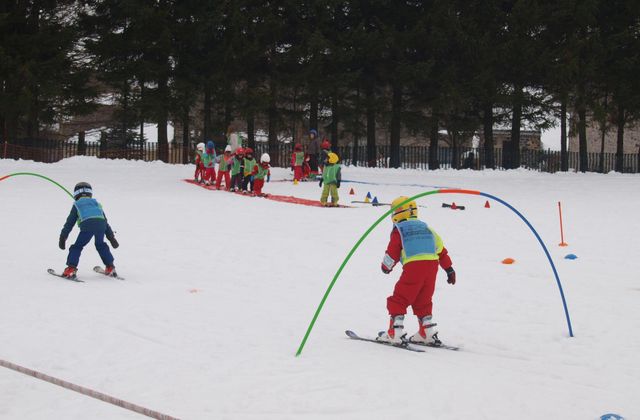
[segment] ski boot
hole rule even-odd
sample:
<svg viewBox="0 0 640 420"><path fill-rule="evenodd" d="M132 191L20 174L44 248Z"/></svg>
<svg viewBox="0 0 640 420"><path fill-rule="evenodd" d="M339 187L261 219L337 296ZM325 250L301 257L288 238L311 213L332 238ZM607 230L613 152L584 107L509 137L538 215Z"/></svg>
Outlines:
<svg viewBox="0 0 640 420"><path fill-rule="evenodd" d="M105 267L104 274L111 277L118 277L118 276L113 265L108 265Z"/></svg>
<svg viewBox="0 0 640 420"><path fill-rule="evenodd" d="M414 335L410 337L409 341L412 343L435 346L439 346L443 344L438 338L438 332L436 328L435 328L437 324L432 321L432 315L428 315L418 319L419 323L419 330Z"/></svg>
<svg viewBox="0 0 640 420"><path fill-rule="evenodd" d="M403 343L403 337L405 336L403 323L404 319L404 315L397 315L395 316L391 316L388 330L380 334L376 339L377 341L381 341L390 343L396 345Z"/></svg>
<svg viewBox="0 0 640 420"><path fill-rule="evenodd" d="M77 268L72 266L67 266L63 272L62 275L63 277L71 279L76 279Z"/></svg>

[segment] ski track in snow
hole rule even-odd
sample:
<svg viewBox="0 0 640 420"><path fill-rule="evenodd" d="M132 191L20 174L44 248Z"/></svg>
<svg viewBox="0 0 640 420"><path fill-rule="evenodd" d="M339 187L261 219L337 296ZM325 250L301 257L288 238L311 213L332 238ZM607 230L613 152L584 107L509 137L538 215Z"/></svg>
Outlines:
<svg viewBox="0 0 640 420"><path fill-rule="evenodd" d="M522 212L539 232L552 254L564 287L576 337L569 338L559 293L546 257L530 231L512 212L495 202L486 210L484 196L433 195L419 200L421 217L441 234L454 262L459 282L452 288L440 271L434 299L434 313L443 341L464 347L457 352L429 348L422 354L352 341L343 334L346 328L370 336L387 326L386 299L399 275L399 267L387 277L379 269L392 223L384 221L363 243L339 277L300 358L293 357L321 298L344 257L369 226L388 208L323 209L200 189L182 181L193 174L193 166L76 157L54 164L0 160L0 175L28 171L46 175L70 189L78 181L91 182L121 245L114 253L119 274L128 280L118 282L91 271L100 259L90 243L82 254L78 275L85 283L69 282L47 275L46 268L63 269L67 252L57 249L58 236L72 203L60 189L36 177L14 177L0 182L0 358L182 419L398 419L418 416L439 419L596 419L609 411L631 419L640 418L640 360L638 235L640 231L640 175L546 174L527 171L427 171L343 168L345 179L373 184L346 183L340 190L341 203L364 199L368 190L382 202L428 190L428 184L484 191L504 199ZM13 419L133 419L141 416L7 369L0 369L0 418ZM316 183L266 183L264 192L318 200L321 192ZM562 200L567 248L560 248L557 202ZM292 177L288 169L272 169L273 180ZM463 212L441 208L442 201L467 206ZM407 332L412 334L418 323L408 314ZM499 264L506 256L517 260L512 266ZM574 262L562 258L569 252L579 256ZM76 227L66 245L76 239Z"/></svg>

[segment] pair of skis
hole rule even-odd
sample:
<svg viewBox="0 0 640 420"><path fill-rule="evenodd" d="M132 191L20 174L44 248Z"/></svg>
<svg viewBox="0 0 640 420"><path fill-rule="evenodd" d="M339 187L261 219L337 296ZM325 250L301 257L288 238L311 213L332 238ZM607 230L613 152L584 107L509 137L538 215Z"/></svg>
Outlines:
<svg viewBox="0 0 640 420"><path fill-rule="evenodd" d="M438 344L440 345L425 343L426 344L418 343L413 343L403 339L402 343L396 344L391 343L377 340L372 338L364 337L360 336L354 332L350 330L346 330L345 332L348 337L355 340L362 341L370 342L374 343L402 349L415 352L425 352L424 347L437 348L455 351L457 351L461 348L456 346L451 346L444 344Z"/></svg>
<svg viewBox="0 0 640 420"><path fill-rule="evenodd" d="M72 277L74 278L63 276L64 275L58 273L54 270L50 268L46 270L50 274L54 276L59 277L66 280L77 282L84 282L84 280L82 280L76 277ZM119 276L115 276L111 274L107 274L102 267L98 266L93 267L93 271L112 278L120 280L125 280L124 278Z"/></svg>

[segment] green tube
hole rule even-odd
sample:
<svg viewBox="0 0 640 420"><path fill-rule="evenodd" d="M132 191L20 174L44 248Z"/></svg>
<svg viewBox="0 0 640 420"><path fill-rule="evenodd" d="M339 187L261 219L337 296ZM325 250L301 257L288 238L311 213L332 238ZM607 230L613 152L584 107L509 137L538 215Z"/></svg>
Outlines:
<svg viewBox="0 0 640 420"><path fill-rule="evenodd" d="M72 199L74 198L72 193L70 192L63 186L57 182L47 177L36 173L20 172L19 173L15 173L0 177L0 181L2 181L11 177L16 176L33 176L41 178L46 180L56 185L69 195Z"/></svg>

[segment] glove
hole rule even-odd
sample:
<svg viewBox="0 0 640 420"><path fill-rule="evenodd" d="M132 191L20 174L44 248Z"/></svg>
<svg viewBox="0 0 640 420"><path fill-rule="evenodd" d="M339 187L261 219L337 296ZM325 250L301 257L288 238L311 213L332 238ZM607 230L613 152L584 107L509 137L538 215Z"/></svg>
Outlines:
<svg viewBox="0 0 640 420"><path fill-rule="evenodd" d="M60 236L59 241L59 247L62 251L63 250L65 249L66 237Z"/></svg>
<svg viewBox="0 0 640 420"><path fill-rule="evenodd" d="M267 175L266 180L266 182L270 182L270 175Z"/></svg>
<svg viewBox="0 0 640 420"><path fill-rule="evenodd" d="M451 267L445 270L447 274L447 282L452 285L454 285L456 282L456 274L454 269L452 268L454 267Z"/></svg>
<svg viewBox="0 0 640 420"><path fill-rule="evenodd" d="M119 247L119 244L114 235L109 235L111 236L107 236L107 239L115 250L117 248Z"/></svg>
<svg viewBox="0 0 640 420"><path fill-rule="evenodd" d="M336 183L336 187L339 188L340 188L340 181L337 181Z"/></svg>
<svg viewBox="0 0 640 420"><path fill-rule="evenodd" d="M381 269L384 274L388 274L391 273L391 270L386 267L385 265L381 265Z"/></svg>
<svg viewBox="0 0 640 420"><path fill-rule="evenodd" d="M322 177L321 179L320 177L319 186L320 187L322 187L323 181Z"/></svg>

